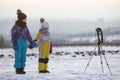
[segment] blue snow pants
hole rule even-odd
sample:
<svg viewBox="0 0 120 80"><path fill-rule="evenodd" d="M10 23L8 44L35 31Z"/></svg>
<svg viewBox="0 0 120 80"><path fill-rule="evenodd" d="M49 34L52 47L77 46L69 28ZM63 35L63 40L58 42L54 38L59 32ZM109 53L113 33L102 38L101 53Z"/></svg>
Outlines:
<svg viewBox="0 0 120 80"><path fill-rule="evenodd" d="M15 62L14 67L17 68L24 68L25 67L26 57L27 44L27 40L19 38L18 40L17 38L17 45L18 49L16 50L15 51Z"/></svg>

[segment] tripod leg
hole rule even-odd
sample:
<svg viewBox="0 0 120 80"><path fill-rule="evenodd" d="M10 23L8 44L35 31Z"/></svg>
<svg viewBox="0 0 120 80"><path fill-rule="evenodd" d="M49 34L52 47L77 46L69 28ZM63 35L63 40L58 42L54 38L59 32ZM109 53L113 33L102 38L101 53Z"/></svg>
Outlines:
<svg viewBox="0 0 120 80"><path fill-rule="evenodd" d="M103 55L108 68L111 75L112 77L112 73L110 69L109 65L105 56L106 55Z"/></svg>
<svg viewBox="0 0 120 80"><path fill-rule="evenodd" d="M100 54L100 58L102 70L103 74L104 72L104 71L102 59L102 54Z"/></svg>
<svg viewBox="0 0 120 80"><path fill-rule="evenodd" d="M104 73L103 63L102 58L102 52L101 54L102 49L101 45L102 44L98 45L99 49L98 52L99 50L100 59L102 71Z"/></svg>
<svg viewBox="0 0 120 80"><path fill-rule="evenodd" d="M101 48L99 44L98 47L98 55L102 55L101 54L100 48Z"/></svg>
<svg viewBox="0 0 120 80"><path fill-rule="evenodd" d="M108 68L111 75L112 77L112 73L110 69L109 65L105 56L105 54L103 54L104 58ZM102 45L101 47L101 48L103 52Z"/></svg>
<svg viewBox="0 0 120 80"><path fill-rule="evenodd" d="M105 55L105 51L103 49L101 45L102 56L103 55Z"/></svg>
<svg viewBox="0 0 120 80"><path fill-rule="evenodd" d="M89 65L89 64L92 59L93 55L95 52L97 45L94 50L94 53L92 53L92 56L91 56L85 69L84 72L84 74L86 70Z"/></svg>
<svg viewBox="0 0 120 80"><path fill-rule="evenodd" d="M87 64L86 69L85 67L84 74L86 70L89 65L89 64L93 56L93 53L91 57L91 58L90 58L88 63Z"/></svg>

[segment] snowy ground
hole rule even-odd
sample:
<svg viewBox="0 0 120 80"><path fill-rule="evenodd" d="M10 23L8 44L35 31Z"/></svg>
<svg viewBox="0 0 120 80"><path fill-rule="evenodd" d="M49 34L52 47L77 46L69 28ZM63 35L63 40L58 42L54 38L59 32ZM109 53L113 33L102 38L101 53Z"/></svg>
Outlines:
<svg viewBox="0 0 120 80"><path fill-rule="evenodd" d="M55 47L53 48L53 52L50 56L49 67L50 74L39 74L37 70L38 53L37 48L31 49L33 50L28 49L27 54L27 59L25 71L28 72L24 75L21 75L15 74L15 71L13 66L14 64L14 51L11 49L0 49L0 80L120 80L120 46L117 47L113 46L112 47L108 46L104 46L103 48L105 51L106 57L108 62L113 76L111 76L104 60L104 57L103 59L104 73L102 73L101 65L100 60L100 56L93 56L93 57L85 73L83 73L88 62L91 56L87 55L90 54L92 50L93 51L95 47L93 46L87 46L79 47L76 46L72 47Z"/></svg>

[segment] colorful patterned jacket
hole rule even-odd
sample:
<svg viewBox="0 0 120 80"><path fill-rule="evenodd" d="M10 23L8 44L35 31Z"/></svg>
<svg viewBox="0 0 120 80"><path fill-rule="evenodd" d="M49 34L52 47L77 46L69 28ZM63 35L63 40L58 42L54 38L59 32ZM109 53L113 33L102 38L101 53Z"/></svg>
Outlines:
<svg viewBox="0 0 120 80"><path fill-rule="evenodd" d="M19 38L27 40L31 43L33 42L31 35L27 27L23 28L18 26L19 25L14 25L12 29L11 30L11 39L12 43L15 43L17 41L15 40Z"/></svg>

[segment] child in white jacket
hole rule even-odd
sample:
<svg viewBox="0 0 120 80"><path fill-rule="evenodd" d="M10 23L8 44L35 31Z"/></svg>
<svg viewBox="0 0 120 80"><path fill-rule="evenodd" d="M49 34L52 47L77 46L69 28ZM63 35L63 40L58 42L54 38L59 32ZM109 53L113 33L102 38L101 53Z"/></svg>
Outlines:
<svg viewBox="0 0 120 80"><path fill-rule="evenodd" d="M49 55L50 51L50 39L49 26L47 22L42 18L40 19L41 25L41 27L37 35L36 36L35 41L34 41L36 45L38 45L39 56L38 63L38 69L39 73L50 73L48 70Z"/></svg>

